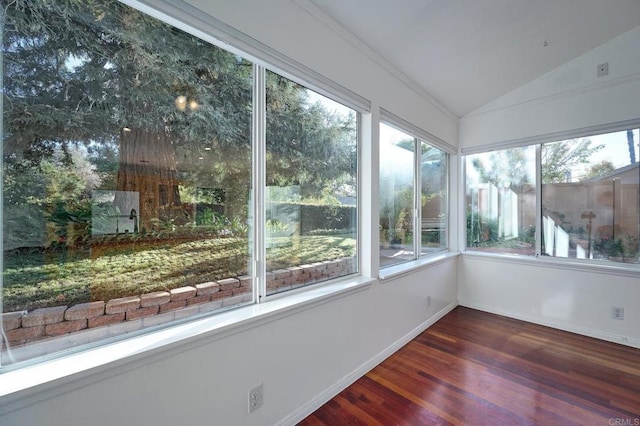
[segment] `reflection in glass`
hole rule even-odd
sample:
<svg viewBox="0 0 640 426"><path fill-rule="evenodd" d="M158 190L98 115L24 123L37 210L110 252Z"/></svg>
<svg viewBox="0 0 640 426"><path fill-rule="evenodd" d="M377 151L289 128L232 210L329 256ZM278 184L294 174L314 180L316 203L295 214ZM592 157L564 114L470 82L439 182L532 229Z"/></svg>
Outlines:
<svg viewBox="0 0 640 426"><path fill-rule="evenodd" d="M380 259L380 266L385 267L415 259L414 246L414 175L415 138L381 122L380 129Z"/></svg>
<svg viewBox="0 0 640 426"><path fill-rule="evenodd" d="M192 304L189 314L245 303L252 300L248 266L249 243L247 233L248 204L251 182L251 143L252 68L249 62L115 1L61 3L51 2L10 3L5 9L3 32L3 252L2 299L7 340L1 364L20 358L20 351L30 346L35 354L57 336L108 325L113 335L121 324L124 332L154 315L153 324L169 321L179 314L173 311ZM50 324L43 326L35 318L48 311ZM71 346L84 341L75 337L66 343ZM168 293L182 288L180 297ZM61 314L70 308L74 314ZM26 310L30 320L21 317ZM61 322L67 317L76 322Z"/></svg>
<svg viewBox="0 0 640 426"><path fill-rule="evenodd" d="M268 72L266 76L267 87L266 138L266 210L267 294L273 294L356 272L357 204L357 132L355 111L307 89L277 74Z"/></svg>
<svg viewBox="0 0 640 426"><path fill-rule="evenodd" d="M535 171L535 146L528 146L466 156L466 211L467 219L466 234L468 251L477 251L531 255L535 255L536 216Z"/></svg>
<svg viewBox="0 0 640 426"><path fill-rule="evenodd" d="M585 138L548 143L542 146L542 178L543 254L551 256L639 263L640 211L638 199L639 193L640 169L636 152L638 148L638 128L625 131L598 135Z"/></svg>
<svg viewBox="0 0 640 426"><path fill-rule="evenodd" d="M427 254L446 249L448 245L447 233L448 221L448 171L447 167L448 161L447 153L426 143L421 141L421 158L421 231L422 235L421 240L421 254Z"/></svg>

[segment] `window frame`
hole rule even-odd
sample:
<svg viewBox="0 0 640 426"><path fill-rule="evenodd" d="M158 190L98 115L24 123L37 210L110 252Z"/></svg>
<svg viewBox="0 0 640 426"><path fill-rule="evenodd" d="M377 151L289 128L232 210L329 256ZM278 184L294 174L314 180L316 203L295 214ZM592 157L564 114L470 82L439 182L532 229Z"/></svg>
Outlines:
<svg viewBox="0 0 640 426"><path fill-rule="evenodd" d="M414 230L413 253L414 259L379 268L379 277L384 280L410 271L435 261L451 256L451 211L452 198L450 188L452 168L452 159L457 152L456 148L434 135L414 125L383 108L380 108L380 118L377 126L384 124L408 135L414 139L414 153L413 164L414 170L413 183L414 187L413 200L413 224ZM420 155L422 142L442 151L445 155L446 171L444 189L447 195L446 204L446 247L431 253L422 253L422 210L421 201L422 189L421 168L422 164Z"/></svg>
<svg viewBox="0 0 640 426"><path fill-rule="evenodd" d="M580 259L550 256L542 256L542 168L542 144L550 143L572 139L582 138L640 128L640 118L633 119L544 134L530 137L510 140L474 147L461 148L460 153L462 168L459 188L461 203L461 211L459 223L461 246L461 254L466 255L499 259L520 262L537 262L564 269L579 270L612 273L619 275L636 277L640 268L640 264L595 261L590 259ZM470 251L467 248L466 205L465 201L467 172L466 167L466 156L526 146L535 146L536 152L535 166L536 180L535 194L536 198L536 227L535 256L504 253L490 253Z"/></svg>
<svg viewBox="0 0 640 426"><path fill-rule="evenodd" d="M304 309L316 303L323 303L328 299L350 294L372 284L373 280L363 275L362 236L364 232L364 211L361 200L362 170L361 163L363 134L360 128L363 115L371 113L371 102L344 87L253 39L186 3L176 3L169 0L118 0L122 3L252 63L253 73L253 97L251 123L252 159L251 196L249 222L249 244L250 259L249 271L253 281L251 301L203 314L199 314L107 338L58 350L49 355L39 355L5 365L0 362L0 375L21 371L26 367L47 368L44 364L59 360L63 365L68 358L81 357L98 350L102 355L95 365L103 365L135 354L125 349L121 357L116 351L113 357L108 356L110 348L142 339L152 339L155 334L176 331L175 340L191 339L198 336L178 332L186 322L196 322L206 324L207 331L214 334L251 326L257 318L269 318L273 316L286 316L291 309ZM317 93L354 110L356 114L357 154L358 158L357 177L358 191L356 241L356 273L305 286L298 289L266 297L265 227L264 198L265 193L266 99L265 70L276 73ZM74 368L70 366L54 376L58 378L67 376ZM48 381L46 377L36 383L18 386L23 389ZM164 343L150 345L150 350L163 349ZM255 307L268 300L275 302L263 308ZM0 397L10 392L0 386ZM233 318L230 323L224 318Z"/></svg>
<svg viewBox="0 0 640 426"><path fill-rule="evenodd" d="M362 276L363 266L362 246L361 241L363 233L363 217L364 211L361 204L362 140L361 124L364 111L355 108L344 103L336 97L329 96L310 88L308 84L299 78L293 79L277 71L273 67L254 65L254 83L256 87L253 96L261 98L254 101L260 104L262 108L255 108L254 114L256 139L254 143L255 181L256 188L253 206L254 216L253 224L256 228L253 235L262 238L254 240L253 258L252 263L255 271L254 280L254 303L257 304L286 297L307 291L312 288L355 277ZM266 247L267 231L266 227L267 217L266 187L267 175L267 141L266 78L267 72L273 73L285 78L335 102L351 109L355 112L356 159L356 236L355 261L356 272L324 281L310 283L287 291L269 293L267 286L267 256Z"/></svg>

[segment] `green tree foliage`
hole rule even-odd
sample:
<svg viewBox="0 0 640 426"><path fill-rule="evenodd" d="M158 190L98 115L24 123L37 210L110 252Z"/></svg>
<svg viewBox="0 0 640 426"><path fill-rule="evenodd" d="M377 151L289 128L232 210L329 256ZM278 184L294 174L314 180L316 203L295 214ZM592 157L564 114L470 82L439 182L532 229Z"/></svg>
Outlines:
<svg viewBox="0 0 640 426"><path fill-rule="evenodd" d="M521 188L522 186L533 182L533 177L530 172L531 159L527 157L527 150L520 148L513 148L492 152L489 158L490 167L486 166L478 156L471 161L473 166L479 173L482 181L491 183L498 187L502 187Z"/></svg>
<svg viewBox="0 0 640 426"><path fill-rule="evenodd" d="M593 146L589 139L584 139L578 140L574 139L565 141L543 144L542 147L542 183L557 183L566 181L566 173L572 171L578 166L589 164L591 156L602 149L604 145L599 145Z"/></svg>
<svg viewBox="0 0 640 426"><path fill-rule="evenodd" d="M320 101L311 102L308 90L270 71L267 75L267 126L266 130L267 146L267 173L269 181L266 185L300 185L302 198L316 198L323 193L340 192L340 187L345 185L350 186L355 190L356 165L355 132L355 117L353 113L346 116L335 113L330 113Z"/></svg>
<svg viewBox="0 0 640 426"><path fill-rule="evenodd" d="M586 179L594 178L596 177L605 176L615 171L615 167L611 161L603 160L597 163L596 163L591 166L584 177Z"/></svg>
<svg viewBox="0 0 640 426"><path fill-rule="evenodd" d="M3 126L4 162L10 165L4 174L5 182L15 182L12 198L19 192L46 200L54 182L48 166L61 151L76 170L87 169L82 161L91 161L100 184L95 182L93 188L142 191L148 176L159 176L163 183L176 193L175 207L180 205L178 187L189 181L196 186L226 189L230 215L245 216L251 171L252 63L114 0L13 0L3 4L4 19L2 52L4 69ZM333 178L349 174L355 167L355 152L345 140L356 124L354 118L329 114L321 104L310 104L303 88L285 79L272 75L267 89L270 118L267 132L277 183L303 185L307 194L324 190L333 184ZM25 168L31 170L35 186L17 191ZM72 145L83 145L84 157L70 155ZM78 183L84 190L68 192L87 197L86 184ZM149 211L146 216L160 215L159 211ZM81 177L69 174L69 180Z"/></svg>

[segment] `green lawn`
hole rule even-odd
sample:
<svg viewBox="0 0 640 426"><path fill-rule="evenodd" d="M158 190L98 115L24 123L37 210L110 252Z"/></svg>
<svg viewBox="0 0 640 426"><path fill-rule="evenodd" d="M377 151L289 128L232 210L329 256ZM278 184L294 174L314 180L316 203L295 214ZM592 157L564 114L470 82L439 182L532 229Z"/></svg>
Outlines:
<svg viewBox="0 0 640 426"><path fill-rule="evenodd" d="M91 301L109 299L163 290L246 274L248 261L247 239L237 238L209 238L183 242L177 242L169 240L150 243L138 243L132 242L97 247L90 249L42 253L4 253L3 290L3 312L51 306L70 305ZM349 256L355 254L355 240L351 237L337 236L305 236L295 239L283 239L268 252L268 269L272 270L292 266Z"/></svg>

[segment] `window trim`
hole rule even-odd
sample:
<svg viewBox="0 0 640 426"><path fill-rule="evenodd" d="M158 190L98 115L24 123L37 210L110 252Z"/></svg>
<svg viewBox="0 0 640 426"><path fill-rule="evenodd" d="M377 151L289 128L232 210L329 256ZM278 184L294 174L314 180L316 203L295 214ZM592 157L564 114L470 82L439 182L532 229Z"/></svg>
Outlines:
<svg viewBox="0 0 640 426"><path fill-rule="evenodd" d="M228 310L218 310L204 316L193 316L181 321L172 321L160 326L152 326L130 334L125 333L110 339L102 339L98 342L78 345L65 350L6 365L0 364L0 376L53 363L58 360L103 350L104 365L130 356L115 353L113 357L108 356L108 349L123 342L134 343L156 333L178 333L186 324L217 323L217 318L235 318L233 312L250 310L248 314L236 320L221 321L226 330L252 326L254 316L261 317L264 312L280 312L281 308L254 308L273 300L286 311L303 308L316 300L337 297L351 288L371 284L374 279L363 274L361 248L363 212L360 196L362 180L361 173L362 134L360 128L362 116L371 112L371 102L316 72L192 6L177 0L118 0L118 1L213 45L252 62L253 71L252 134L252 150L251 205L254 217L249 223L249 247L251 259L250 275L254 281L252 292L252 301ZM322 282L310 284L293 291L266 296L265 208L264 197L266 174L266 91L265 75L266 70L272 71L355 111L356 115L358 167L357 171L358 199L356 256L358 272ZM4 387L0 382L0 400L5 396ZM195 338L199 335L184 335L182 340ZM68 374L55 374L56 380ZM217 330L219 326L213 326L212 330ZM86 367L79 367L83 372Z"/></svg>
<svg viewBox="0 0 640 426"><path fill-rule="evenodd" d="M452 251L448 249L422 256L414 260L381 268L378 277L383 284L389 280L398 278L410 274L414 273L418 270L425 269L453 258L458 257L461 253Z"/></svg>
<svg viewBox="0 0 640 426"><path fill-rule="evenodd" d="M264 67L254 63L253 68L253 76L252 135L251 139L252 147L252 179L253 183L252 194L252 200L253 220L249 220L249 224L253 229L251 234L254 241L250 241L252 260L252 275L255 284L252 289L254 303L258 304L265 300L266 292L266 205L265 200L266 178L266 72Z"/></svg>
<svg viewBox="0 0 640 426"><path fill-rule="evenodd" d="M460 149L461 156L484 153L514 148L578 138L582 138L605 133L611 133L626 130L630 128L636 128L640 127L640 118L605 124L603 124L564 131L553 132L534 136L503 141L480 146L464 147Z"/></svg>
<svg viewBox="0 0 640 426"><path fill-rule="evenodd" d="M371 102L367 99L268 46L226 24L214 17L181 0L118 0L121 2L206 41L277 73L291 80L362 113L371 113Z"/></svg>
<svg viewBox="0 0 640 426"><path fill-rule="evenodd" d="M414 259L408 261L380 267L378 276L382 279L403 274L410 270L418 268L429 261L423 263L422 259L439 259L442 254L451 253L451 200L450 185L452 169L452 157L458 152L455 148L442 140L380 107L380 115L377 127L384 124L412 137L414 142L413 163L414 170L413 183L413 230L414 234L413 247ZM446 180L444 184L447 196L446 209L447 224L446 247L431 253L422 254L422 236L421 221L422 217L421 198L421 159L418 154L421 150L422 142L444 152L447 166ZM430 140L435 138L435 144ZM378 258L380 256L378 244Z"/></svg>
<svg viewBox="0 0 640 426"><path fill-rule="evenodd" d="M360 276L351 276L343 280L336 280L313 287L307 291L259 304L253 304L218 314L192 320L169 327L163 327L131 337L124 335L116 341L50 359L46 363L37 360L26 366L22 364L10 366L2 373L0 383L0 412L8 413L46 399L111 377L115 367L122 373L192 349L316 307L325 303L365 291L376 282L375 278Z"/></svg>
<svg viewBox="0 0 640 426"><path fill-rule="evenodd" d="M476 258L487 261L506 262L527 265L533 265L550 268L562 269L579 272L588 272L609 275L615 275L624 277L637 278L640 271L640 265L636 264L609 262L611 263L604 263L594 262L587 259L578 259L544 256L528 256L511 254L465 251L460 254L464 257Z"/></svg>
<svg viewBox="0 0 640 426"><path fill-rule="evenodd" d="M400 131L407 133L415 138L420 139L437 148L444 151L450 155L456 154L458 149L443 140L432 134L427 132L383 108L380 108L380 119L379 121L391 126Z"/></svg>
<svg viewBox="0 0 640 426"><path fill-rule="evenodd" d="M480 147L469 147L460 149L460 159L462 166L462 175L459 188L462 209L459 218L460 235L462 243L461 254L499 260L520 261L528 262L532 259L537 259L544 265L548 264L552 267L573 270L583 270L587 269L597 273L604 273L636 277L640 268L640 264L633 264L614 262L604 262L558 257L541 256L542 250L542 177L541 150L542 144L577 138L582 138L627 130L631 128L640 128L640 118L634 119L545 134L484 145ZM469 251L467 245L466 206L467 173L466 166L466 156L514 148L532 146L536 148L536 162L535 166L536 174L536 234L535 255L522 255L506 253L484 252Z"/></svg>

